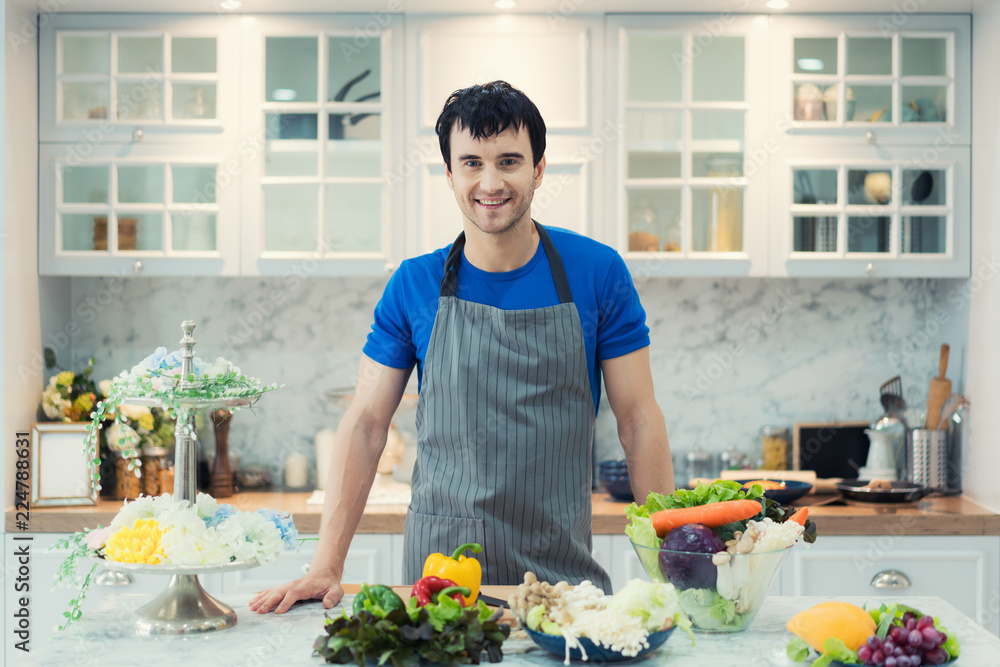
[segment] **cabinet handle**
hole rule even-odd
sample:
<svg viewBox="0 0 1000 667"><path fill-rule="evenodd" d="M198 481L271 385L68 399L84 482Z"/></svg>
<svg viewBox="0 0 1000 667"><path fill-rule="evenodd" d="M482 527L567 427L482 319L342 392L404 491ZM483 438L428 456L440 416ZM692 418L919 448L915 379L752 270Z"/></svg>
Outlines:
<svg viewBox="0 0 1000 667"><path fill-rule="evenodd" d="M302 569L303 574L308 574L308 573L310 569L310 565L311 564L307 563L302 566L301 571Z"/></svg>
<svg viewBox="0 0 1000 667"><path fill-rule="evenodd" d="M871 131L867 131L865 135L865 141L870 144L876 143L877 138L875 133Z"/></svg>
<svg viewBox="0 0 1000 667"><path fill-rule="evenodd" d="M136 142L141 142L144 137L144 131L140 128L136 128L133 132L132 139Z"/></svg>
<svg viewBox="0 0 1000 667"><path fill-rule="evenodd" d="M384 269L385 273L390 275L395 271L396 267L397 266L393 263L389 262L385 264Z"/></svg>
<svg viewBox="0 0 1000 667"><path fill-rule="evenodd" d="M138 260L134 262L133 267L133 272L136 273L142 273L144 268L144 267L141 261Z"/></svg>
<svg viewBox="0 0 1000 667"><path fill-rule="evenodd" d="M909 579L904 573L894 570L886 570L876 574L873 578L870 585L875 588L905 589L910 587L911 583Z"/></svg>
<svg viewBox="0 0 1000 667"><path fill-rule="evenodd" d="M131 585L134 581L133 577L128 573L101 568L101 570L94 578L95 585L104 586L115 587Z"/></svg>
<svg viewBox="0 0 1000 667"><path fill-rule="evenodd" d="M871 276L876 274L877 269L873 263L868 263L866 266L865 270L867 274Z"/></svg>

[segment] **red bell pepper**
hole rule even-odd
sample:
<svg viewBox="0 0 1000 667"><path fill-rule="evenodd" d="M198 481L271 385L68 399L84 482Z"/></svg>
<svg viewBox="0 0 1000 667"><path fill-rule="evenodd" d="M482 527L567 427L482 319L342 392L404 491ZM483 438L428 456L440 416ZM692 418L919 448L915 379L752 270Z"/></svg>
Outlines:
<svg viewBox="0 0 1000 667"><path fill-rule="evenodd" d="M463 595L468 596L471 592L468 587L457 586L454 581L429 575L418 580L412 588L411 595L416 598L419 606L423 606L436 601L441 594L450 596L460 604L464 604Z"/></svg>

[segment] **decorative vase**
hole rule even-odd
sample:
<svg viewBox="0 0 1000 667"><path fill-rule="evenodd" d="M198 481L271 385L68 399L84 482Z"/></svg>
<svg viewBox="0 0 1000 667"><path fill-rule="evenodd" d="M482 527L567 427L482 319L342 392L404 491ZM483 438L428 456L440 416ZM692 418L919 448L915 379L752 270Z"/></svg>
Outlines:
<svg viewBox="0 0 1000 667"><path fill-rule="evenodd" d="M233 495L233 477L228 458L228 434L232 417L227 410L218 410L210 414L214 427L216 445L215 454L210 477L210 495L217 498L229 497Z"/></svg>

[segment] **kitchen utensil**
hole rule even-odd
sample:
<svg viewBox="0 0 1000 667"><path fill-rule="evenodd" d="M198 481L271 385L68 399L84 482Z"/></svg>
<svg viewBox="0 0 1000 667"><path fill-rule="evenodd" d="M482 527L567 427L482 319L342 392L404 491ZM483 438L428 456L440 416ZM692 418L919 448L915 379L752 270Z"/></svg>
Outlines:
<svg viewBox="0 0 1000 667"><path fill-rule="evenodd" d="M925 428L932 429L937 429L939 425L942 406L951 393L952 387L951 381L946 378L946 373L950 349L948 344L942 344L940 351L939 364L939 376L931 379L929 385Z"/></svg>
<svg viewBox="0 0 1000 667"><path fill-rule="evenodd" d="M902 397L903 393L900 376L896 376L880 386L880 401L886 412L901 412L905 407L905 403Z"/></svg>
<svg viewBox="0 0 1000 667"><path fill-rule="evenodd" d="M929 495L957 495L961 491L929 487L911 482L899 481L892 481L889 488L873 488L869 487L870 480L854 479L856 480L845 480L835 485L838 493L843 499L880 504L905 503L914 502Z"/></svg>
<svg viewBox="0 0 1000 667"><path fill-rule="evenodd" d="M941 409L938 430L946 430L950 421L957 410L967 403L965 397L959 394L952 394L946 400Z"/></svg>
<svg viewBox="0 0 1000 667"><path fill-rule="evenodd" d="M619 651L604 647L596 644L586 637L579 637L578 641L586 655L586 661L594 663L628 661L641 657L659 649L667 640L676 628L672 627L666 630L650 633L647 639L647 646L640 649L635 656L625 656ZM566 654L566 639L561 635L552 635L524 628L531 639L540 647L562 659ZM584 660L581 648L571 647L569 651L569 659L577 661Z"/></svg>
<svg viewBox="0 0 1000 667"><path fill-rule="evenodd" d="M912 451L911 476L914 483L935 487L948 487L948 458L947 433L943 430L913 429L911 433L912 443Z"/></svg>
<svg viewBox="0 0 1000 667"><path fill-rule="evenodd" d="M805 482L801 482L784 480L771 480L765 477L754 477L745 479L735 480L739 483L745 485L750 482L765 480L779 482L783 487L779 489L764 489L764 497L772 499L776 502L786 504L794 501L809 493L812 489L813 485Z"/></svg>

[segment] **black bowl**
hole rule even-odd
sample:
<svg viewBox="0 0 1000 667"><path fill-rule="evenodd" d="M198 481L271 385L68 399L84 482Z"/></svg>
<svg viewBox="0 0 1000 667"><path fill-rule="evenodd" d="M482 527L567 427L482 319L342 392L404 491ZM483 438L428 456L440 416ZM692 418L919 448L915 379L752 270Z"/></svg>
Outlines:
<svg viewBox="0 0 1000 667"><path fill-rule="evenodd" d="M807 494L813 488L811 484L805 482L786 480L765 480L778 482L783 484L783 488L771 490L764 489L764 496L773 500L779 503L786 504L798 499ZM752 481L762 481L762 478L749 479L733 480L742 485Z"/></svg>
<svg viewBox="0 0 1000 667"><path fill-rule="evenodd" d="M602 484L609 494L616 499L627 502L634 502L634 497L629 479L606 479L602 477L601 480Z"/></svg>

